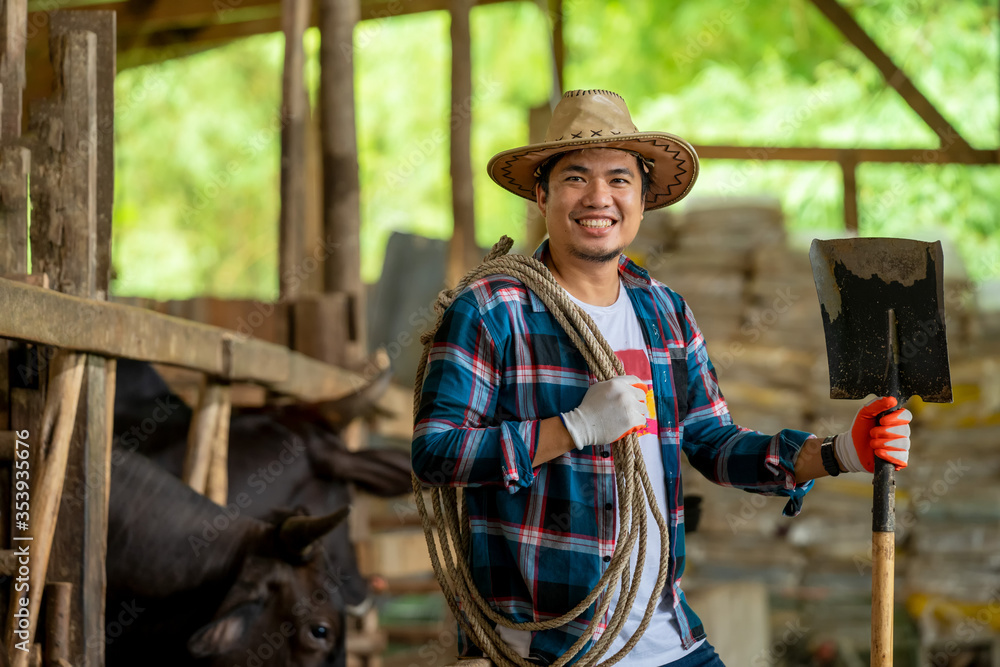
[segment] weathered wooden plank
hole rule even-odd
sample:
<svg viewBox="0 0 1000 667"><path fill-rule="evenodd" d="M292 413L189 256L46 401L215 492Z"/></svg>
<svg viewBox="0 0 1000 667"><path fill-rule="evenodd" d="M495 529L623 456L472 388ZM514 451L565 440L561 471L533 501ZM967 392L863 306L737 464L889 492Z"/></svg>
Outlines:
<svg viewBox="0 0 1000 667"><path fill-rule="evenodd" d="M46 114L55 155L38 166L49 172L43 185L52 187L47 198L52 205L40 216L33 212L31 227L33 273L48 273L55 288L64 293L89 297L95 292L95 277L91 259L95 256L96 234L97 92L96 55L96 34L84 31L71 31L60 34L53 31L50 37L50 48L56 73L56 102Z"/></svg>
<svg viewBox="0 0 1000 667"><path fill-rule="evenodd" d="M360 191L356 134L354 90L354 58L353 31L360 18L359 0L320 0L321 63L320 84L321 140L323 149L324 239L330 251L324 265L324 292L344 292L349 298L348 322L350 338L344 341L342 365L355 368L363 361L365 336L364 293L360 273Z"/></svg>
<svg viewBox="0 0 1000 667"><path fill-rule="evenodd" d="M96 128L95 132L96 152L96 244L95 284L99 295L107 295L109 286L111 266L111 241L114 183L114 111L115 107L114 84L116 73L116 15L114 11L56 11L50 13L51 34L62 35L72 30L93 32L96 36Z"/></svg>
<svg viewBox="0 0 1000 667"><path fill-rule="evenodd" d="M305 53L302 39L309 22L311 5L307 0L285 0L282 4L282 21L285 38L285 50L282 95L282 112L279 239L279 294L282 301L292 300L300 294L301 282L295 270L302 260L305 249L305 227L307 172L306 136L309 119L309 103L304 78Z"/></svg>
<svg viewBox="0 0 1000 667"><path fill-rule="evenodd" d="M343 396L356 390L364 381L361 376L342 369L319 362L301 354L289 353L288 358L289 377L285 381L273 383L272 388L276 393L301 396Z"/></svg>
<svg viewBox="0 0 1000 667"><path fill-rule="evenodd" d="M184 366L219 375L224 374L220 339L224 333L220 329L137 308L76 298L49 290L0 279L0 311L9 315L0 319L0 337L17 339L116 357L123 357Z"/></svg>
<svg viewBox="0 0 1000 667"><path fill-rule="evenodd" d="M470 12L474 0L451 0L451 24L450 28L452 55L451 61L450 172L452 186L453 230L449 246L448 266L446 272L447 285L456 285L463 275L475 266L481 258L476 246L473 174L471 159L472 92L472 70Z"/></svg>
<svg viewBox="0 0 1000 667"><path fill-rule="evenodd" d="M280 394L305 400L320 400L338 398L352 392L367 380L356 373L312 359L279 345L238 336L235 332L135 307L84 299L0 278L0 312L17 314L0 319L0 337L82 351L109 357L122 357L189 368L233 381L261 384ZM41 367L47 366L47 356L42 354Z"/></svg>

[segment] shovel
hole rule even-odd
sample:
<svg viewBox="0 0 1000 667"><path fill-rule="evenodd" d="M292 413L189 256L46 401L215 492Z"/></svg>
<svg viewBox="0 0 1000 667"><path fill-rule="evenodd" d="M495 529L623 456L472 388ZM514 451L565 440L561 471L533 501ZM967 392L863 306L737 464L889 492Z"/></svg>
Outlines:
<svg viewBox="0 0 1000 667"><path fill-rule="evenodd" d="M830 373L831 399L861 399L871 394L897 397L897 408L915 394L928 402L951 402L952 396L944 317L941 244L894 238L852 238L813 242L809 253L823 318ZM873 484L872 602L871 667L891 667L893 642L894 500L894 465L876 456Z"/></svg>

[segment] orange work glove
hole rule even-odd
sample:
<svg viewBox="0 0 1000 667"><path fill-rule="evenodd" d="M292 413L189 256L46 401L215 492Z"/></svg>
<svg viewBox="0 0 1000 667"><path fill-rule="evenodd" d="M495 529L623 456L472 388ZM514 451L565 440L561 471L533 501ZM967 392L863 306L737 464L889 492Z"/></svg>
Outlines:
<svg viewBox="0 0 1000 667"><path fill-rule="evenodd" d="M883 417L880 424L875 421L877 415L896 406L898 400L893 397L883 397L870 402L859 410L850 431L837 436L834 442L834 450L838 460L848 472L874 472L874 456L893 462L897 471L907 466L910 443L910 423L913 417L909 410L901 409L890 413Z"/></svg>

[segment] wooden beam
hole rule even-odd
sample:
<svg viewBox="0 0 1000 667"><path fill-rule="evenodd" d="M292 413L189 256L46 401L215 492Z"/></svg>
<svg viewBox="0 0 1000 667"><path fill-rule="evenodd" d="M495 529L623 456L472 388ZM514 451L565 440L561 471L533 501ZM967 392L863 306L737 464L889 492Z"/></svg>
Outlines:
<svg viewBox="0 0 1000 667"><path fill-rule="evenodd" d="M858 162L939 164L995 165L1000 163L1000 149L978 150L960 154L953 151L934 148L886 149L806 147L748 146L718 145L696 145L694 147L700 158L709 159L816 161L838 162L845 154L851 153Z"/></svg>
<svg viewBox="0 0 1000 667"><path fill-rule="evenodd" d="M837 0L812 0L813 4L842 32L844 36L862 52L880 71L888 84L897 90L904 100L939 137L941 148L961 154L971 152L973 148L912 82L906 75L874 41Z"/></svg>
<svg viewBox="0 0 1000 667"><path fill-rule="evenodd" d="M323 151L323 240L328 251L324 265L324 293L341 292L348 297L348 339L342 342L343 356L339 364L356 369L364 360L366 336L364 290L361 278L360 243L360 188L355 116L353 31L360 18L359 0L320 0L321 65L320 82L321 140Z"/></svg>
<svg viewBox="0 0 1000 667"><path fill-rule="evenodd" d="M474 0L451 0L451 57L450 172L452 188L453 230L449 246L446 279L449 285L456 285L463 275L476 266L481 258L476 245L473 176L471 160L471 136L473 92L472 80L470 11Z"/></svg>
<svg viewBox="0 0 1000 667"><path fill-rule="evenodd" d="M0 312L11 314L0 319L0 337L88 352L110 357L122 357L172 365L208 373L233 382L250 382L263 385L280 394L307 401L334 399L348 394L365 382L365 378L338 367L317 361L278 345L241 336L233 331L197 323L135 307L78 298L33 286L0 278Z"/></svg>
<svg viewBox="0 0 1000 667"><path fill-rule="evenodd" d="M218 10L202 0L181 0L176 3L158 3L147 20L138 23L130 13L118 13L119 52L119 68L122 69L188 55L244 37L282 31L282 22L279 3L272 0L241 0L240 10ZM360 20L383 20L414 13L447 9L449 0L390 0L386 2L362 1ZM114 10L132 3L100 3L92 6L96 9ZM478 0L477 6L514 0ZM318 14L313 11L309 26L319 26ZM127 43L128 36L138 31L143 37ZM29 81L29 88L39 89ZM242 11L243 7L254 11ZM29 17L29 21L40 19Z"/></svg>
<svg viewBox="0 0 1000 667"><path fill-rule="evenodd" d="M191 28L215 24L226 24L270 18L277 22L277 26L269 32L281 31L282 0L221 0L217 2L207 2L203 0L161 0L157 2L90 2L85 7L89 10L115 11L118 17L119 45L126 46L130 37L137 34L142 35L179 28ZM415 13L449 9L449 0L359 0L359 20L380 20ZM29 2L29 12L42 11L41 2ZM511 0L480 0L475 4L489 4ZM312 13L312 25L316 25L317 14ZM71 8L60 1L61 9ZM79 3L72 8L83 6Z"/></svg>
<svg viewBox="0 0 1000 667"><path fill-rule="evenodd" d="M311 3L307 0L284 0L282 16L285 46L282 94L282 112L280 187L279 253L279 297L282 302L299 297L302 282L297 275L296 269L304 259L307 185L306 131L310 118L309 102L304 79L305 54L303 42L303 35L309 23Z"/></svg>

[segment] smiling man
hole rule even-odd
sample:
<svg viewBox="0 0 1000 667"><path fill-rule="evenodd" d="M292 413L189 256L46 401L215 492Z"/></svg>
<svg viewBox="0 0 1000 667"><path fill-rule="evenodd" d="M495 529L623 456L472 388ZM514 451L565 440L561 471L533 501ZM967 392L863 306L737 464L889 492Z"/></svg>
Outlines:
<svg viewBox="0 0 1000 667"><path fill-rule="evenodd" d="M587 596L611 562L617 529L614 453L618 439L636 432L659 509L669 524L668 582L646 632L619 664L631 667L717 667L722 664L680 588L685 553L680 458L682 451L699 472L715 483L756 493L788 496L785 515L797 514L814 478L872 469L876 454L905 468L909 446L909 411L898 409L876 426L874 416L895 406L895 399L881 399L861 408L850 432L823 439L790 428L770 436L733 424L695 318L684 300L622 254L639 230L644 211L673 204L689 193L698 173L698 158L689 143L669 133L637 131L621 96L606 90L568 91L555 109L545 142L499 153L487 165L491 177L505 189L535 202L546 220L548 238L535 253L578 306L588 313L623 364L626 375L597 383L579 352L535 294L510 276L489 276L469 285L446 311L429 354L412 447L413 470L424 484L464 487L470 537L468 557L475 584L492 608L517 624L559 618ZM543 666L553 663L581 637L594 614L594 606L574 622L555 629L528 633L498 625L497 633L517 654ZM638 597L608 655L618 652L638 628L657 579L659 535L650 530ZM462 636L462 654L475 655L479 650ZM620 599L613 591L610 614ZM605 631L599 622L593 640Z"/></svg>

